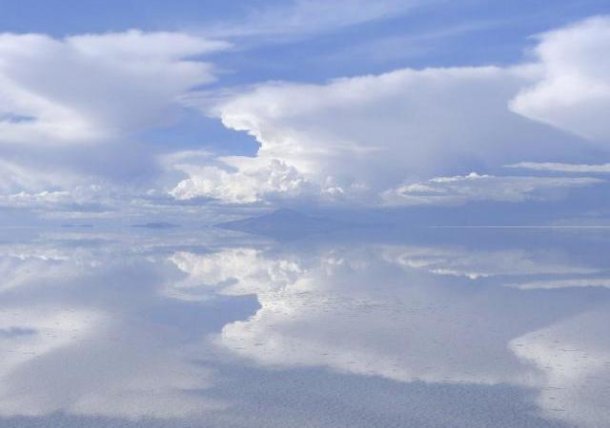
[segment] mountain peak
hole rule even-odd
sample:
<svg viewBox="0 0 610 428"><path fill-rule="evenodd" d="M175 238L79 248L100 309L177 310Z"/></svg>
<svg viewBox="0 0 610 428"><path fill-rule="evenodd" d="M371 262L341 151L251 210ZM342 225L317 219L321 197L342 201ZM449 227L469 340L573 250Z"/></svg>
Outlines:
<svg viewBox="0 0 610 428"><path fill-rule="evenodd" d="M332 219L310 216L291 209L281 208L269 213L250 218L218 224L217 227L254 234L263 235L281 239L293 239L307 235L330 232L338 229L344 227L342 223Z"/></svg>

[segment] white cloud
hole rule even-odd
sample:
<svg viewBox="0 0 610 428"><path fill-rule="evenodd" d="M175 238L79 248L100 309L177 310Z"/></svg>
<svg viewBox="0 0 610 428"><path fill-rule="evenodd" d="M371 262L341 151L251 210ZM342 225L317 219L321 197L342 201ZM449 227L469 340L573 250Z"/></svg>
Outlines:
<svg viewBox="0 0 610 428"><path fill-rule="evenodd" d="M468 164L503 165L510 159L519 162L525 155L540 161L552 150L556 153L571 152L578 144L576 139L518 116L507 109L507 102L531 76L526 71L488 67L412 70L406 69L380 75L336 80L324 85L274 84L262 85L244 93L236 93L218 104L213 111L228 128L247 132L256 138L261 147L256 158L220 158L228 175L240 177L239 184L248 181L248 176L265 175L264 170L274 162L292 170L294 175L310 184L310 190L327 200L356 200L369 203L379 203L382 192L395 188L409 178L418 178L465 168ZM227 176L215 177L207 170L205 174L189 173L191 180L181 185L190 187L190 193L233 201L230 190L225 198L209 190L231 184ZM263 187L248 198L242 195L241 200L258 200L266 193L290 193L280 185Z"/></svg>
<svg viewBox="0 0 610 428"><path fill-rule="evenodd" d="M9 312L2 312L0 319L0 331L5 333L0 337L1 345L1 351L4 357L0 369L0 377L5 378L10 371L40 355L71 343L87 335L90 331L100 320L100 315L86 311L72 311L60 310L54 311L48 308L41 307L35 308L14 308Z"/></svg>
<svg viewBox="0 0 610 428"><path fill-rule="evenodd" d="M179 198L210 197L233 203L276 200L281 195L287 198L316 198L328 202L348 201L369 204L380 204L405 183L419 183L439 189L444 179L443 195L425 202L454 203L486 199L517 202L530 199L545 199L561 193L557 189L583 186L597 182L589 178L559 178L472 176L458 177L429 181L432 177L462 175L474 170L490 173L507 164L517 164L525 159L541 164L553 157L578 159L592 143L586 140L601 138L605 123L608 66L605 60L596 61L607 50L608 18L597 18L543 35L536 49L535 62L515 67L472 67L405 69L383 74L339 79L324 84L268 83L237 91L213 102L214 106L209 113L220 118L226 127L252 135L261 145L256 158L219 158L215 168L184 171L188 176L172 193ZM269 179L274 164L289 172L289 181Z"/></svg>
<svg viewBox="0 0 610 428"><path fill-rule="evenodd" d="M563 172L597 173L608 167L544 163L551 157L576 160L587 140L603 140L608 133L604 112L608 111L607 51L609 18L600 17L542 35L532 64L515 67L472 67L405 69L383 74L339 79L322 84L265 83L223 95L207 113L219 118L228 129L250 133L262 145L256 157L200 157L168 160L165 166L172 172L172 183L163 182L170 196L178 200L212 198L228 203L276 203L287 200L373 205L392 203L464 203L472 200L519 201L560 197L569 189L599 183L592 178L497 177L496 169L508 164L523 168ZM200 57L230 45L179 32L133 32L77 35L59 39L37 34L1 34L0 44L0 178L8 177L1 186L0 205L16 207L84 204L119 194L124 181L159 175L150 147L134 142L141 131L171 123L195 88L216 78L214 66ZM404 13L420 2L343 0L339 3L301 0L251 17L243 35L309 34ZM467 176L473 170L485 175Z"/></svg>
<svg viewBox="0 0 610 428"><path fill-rule="evenodd" d="M607 119L610 108L610 59L607 53L610 49L610 17L602 15L571 26L546 33L540 36L540 42L534 50L540 70L540 80L521 91L511 104L513 110L525 116L549 124L603 143L608 143L610 136L610 123Z"/></svg>
<svg viewBox="0 0 610 428"><path fill-rule="evenodd" d="M120 33L82 34L59 39L39 34L0 34L0 192L0 205L4 208L18 208L50 213L70 210L99 211L102 205L129 206L131 200L146 191L158 173L153 149L138 141L143 131L172 124L184 107L180 98L194 87L215 80L214 65L201 59L206 54L228 48L229 44L177 32L146 32L133 30Z"/></svg>
<svg viewBox="0 0 610 428"><path fill-rule="evenodd" d="M250 203L257 202L276 194L280 197L297 197L306 193L309 186L306 178L301 175L295 168L279 160L272 160L265 165L255 161L245 161L235 158L231 166L241 163L245 164L244 168L234 172L227 168L229 164L223 167L186 165L177 168L187 174L189 178L182 180L170 191L170 195L180 200L186 200L201 197L217 198L230 203ZM249 165L254 162L257 166Z"/></svg>
<svg viewBox="0 0 610 428"><path fill-rule="evenodd" d="M471 173L465 176L438 177L422 182L409 183L383 193L386 204L392 205L448 205L461 204L471 201L521 202L529 200L544 200L560 198L570 189L605 183L604 180L588 177L561 177L493 176Z"/></svg>
<svg viewBox="0 0 610 428"><path fill-rule="evenodd" d="M77 185L78 181L78 177L68 172L60 175L46 169L29 167L21 163L0 159L0 194L4 195L22 192L38 192L44 189L51 191L59 190L67 186Z"/></svg>
<svg viewBox="0 0 610 428"><path fill-rule="evenodd" d="M212 65L191 58L227 47L226 43L210 41L180 33L146 33L134 30L130 32L72 36L60 40L37 34L0 34L0 142L44 145L62 143L80 143L118 138L145 128L163 123L176 107L178 97L194 86L211 81L214 77Z"/></svg>

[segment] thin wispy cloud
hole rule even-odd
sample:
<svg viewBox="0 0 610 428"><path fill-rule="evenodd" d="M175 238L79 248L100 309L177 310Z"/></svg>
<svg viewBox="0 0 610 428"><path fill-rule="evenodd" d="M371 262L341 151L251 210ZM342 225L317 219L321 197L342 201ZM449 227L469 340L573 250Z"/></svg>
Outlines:
<svg viewBox="0 0 610 428"><path fill-rule="evenodd" d="M572 173L584 173L603 174L610 173L610 163L600 164L576 164L552 162L521 162L505 166L509 168L551 172Z"/></svg>
<svg viewBox="0 0 610 428"><path fill-rule="evenodd" d="M420 0L382 0L373 2L364 0L338 0L331 2L320 0L296 0L280 4L251 9L241 21L227 22L202 31L214 37L225 38L260 37L277 40L277 38L298 38L338 31L347 27L402 15L423 4Z"/></svg>

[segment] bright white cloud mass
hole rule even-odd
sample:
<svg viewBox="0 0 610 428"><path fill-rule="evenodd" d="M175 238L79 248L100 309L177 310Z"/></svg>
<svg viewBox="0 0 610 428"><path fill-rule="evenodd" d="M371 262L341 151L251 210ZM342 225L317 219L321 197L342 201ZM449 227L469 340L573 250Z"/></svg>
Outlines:
<svg viewBox="0 0 610 428"><path fill-rule="evenodd" d="M442 203L486 199L509 201L542 199L562 188L594 184L599 181L587 178L489 177L483 173L508 163L572 158L596 145L606 150L602 129L606 121L601 117L610 111L603 103L608 103L608 66L596 58L609 47L610 20L599 18L541 35L534 63L511 67L483 67L404 69L384 74L340 79L323 84L266 83L228 96L211 109L211 114L220 118L226 127L253 135L261 146L256 158L228 157L220 159L224 165L192 167L188 177L171 191L176 198L210 197L238 203L300 197L319 198L325 201L352 201L379 204L391 199L391 203ZM580 97L556 102L548 98L549 92L559 98L569 95L562 85L570 85L561 66L578 81L578 86L569 88ZM586 120L574 123L573 109L592 109L593 115L582 114ZM465 177L446 179L433 177L456 173ZM413 196L425 188L430 197L422 198ZM426 184L420 184L421 179L432 179ZM554 82L558 75L562 86Z"/></svg>
<svg viewBox="0 0 610 428"><path fill-rule="evenodd" d="M0 150L3 156L0 171L3 183L0 205L38 206L42 200L66 203L81 203L97 201L125 185L124 181L153 168L156 162L148 149L137 141L137 134L148 129L170 124L181 110L179 98L190 89L214 80L214 66L193 57L228 48L228 43L211 41L181 33L145 33L134 30L129 32L73 36L59 39L37 34L4 34L0 36Z"/></svg>
<svg viewBox="0 0 610 428"><path fill-rule="evenodd" d="M587 176L597 170L570 166L592 164L591 157L607 153L610 134L606 117L610 110L610 66L604 53L610 50L610 17L596 17L539 35L527 61L510 66L480 66L433 68L405 68L380 74L342 78L323 83L268 82L226 89L219 80L215 89L200 92L200 86L213 83L220 76L209 55L232 48L229 42L211 40L183 32L145 32L137 30L116 33L86 34L57 38L39 34L4 34L0 36L0 139L2 190L0 201L5 206L22 207L71 203L79 206L110 199L135 200L155 194L179 202L198 198L231 204L287 204L309 202L326 206L448 205L487 200L505 202L555 200L581 188L603 184L602 179ZM226 129L248 133L261 145L255 157L213 154L189 157L176 142L175 149L164 147L161 154L147 140L147 131L173 125L184 111L195 108L222 122ZM507 165L551 165L569 165L559 168L533 167L537 172L570 173L570 177L521 176L519 169L502 168ZM386 2L373 12L381 17L405 12L393 2Z"/></svg>
<svg viewBox="0 0 610 428"><path fill-rule="evenodd" d="M610 47L610 17L599 17L565 28L553 31L543 35L535 53L539 59L540 79L533 85L521 91L511 104L514 111L528 117L606 144L610 138L610 125L607 120L607 114L610 110L610 82L608 72L610 68L610 58L602 53Z"/></svg>
<svg viewBox="0 0 610 428"><path fill-rule="evenodd" d="M98 142L123 136L143 128L157 125L172 114L172 107L176 108L177 97L189 89L213 79L212 65L187 58L227 47L226 43L209 41L179 33L143 33L136 30L124 33L74 36L58 40L43 35L31 34L19 35L5 34L0 37L0 94L2 101L0 140L3 144L14 143L45 145L49 144Z"/></svg>

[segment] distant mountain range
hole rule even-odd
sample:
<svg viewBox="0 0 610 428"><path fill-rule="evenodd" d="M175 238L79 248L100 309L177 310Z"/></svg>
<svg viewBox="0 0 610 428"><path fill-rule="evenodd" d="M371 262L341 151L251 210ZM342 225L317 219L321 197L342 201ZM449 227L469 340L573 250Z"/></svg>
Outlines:
<svg viewBox="0 0 610 428"><path fill-rule="evenodd" d="M334 232L356 226L355 224L322 217L317 217L306 215L290 209L280 209L273 212L259 216L235 221L227 222L216 225L216 227L231 230L272 237L278 239L293 239L309 235L321 234Z"/></svg>
<svg viewBox="0 0 610 428"><path fill-rule="evenodd" d="M131 226L137 228L156 229L170 229L179 227L179 225L171 223L165 222L148 222L150 223L139 224L135 224Z"/></svg>

